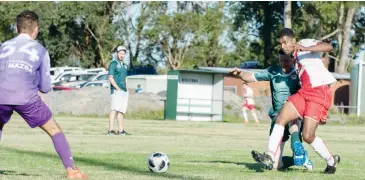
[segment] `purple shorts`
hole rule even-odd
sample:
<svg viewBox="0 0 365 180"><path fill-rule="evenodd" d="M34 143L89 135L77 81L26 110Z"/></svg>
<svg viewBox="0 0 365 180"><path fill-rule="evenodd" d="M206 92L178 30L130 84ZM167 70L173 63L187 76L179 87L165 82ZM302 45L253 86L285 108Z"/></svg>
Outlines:
<svg viewBox="0 0 365 180"><path fill-rule="evenodd" d="M43 125L51 119L52 115L51 111L50 110L46 104L39 98L39 99L34 102L24 105L0 105L0 122L4 123L5 124L9 121L13 113L13 111L16 111L28 124L31 128L33 128L38 127Z"/></svg>

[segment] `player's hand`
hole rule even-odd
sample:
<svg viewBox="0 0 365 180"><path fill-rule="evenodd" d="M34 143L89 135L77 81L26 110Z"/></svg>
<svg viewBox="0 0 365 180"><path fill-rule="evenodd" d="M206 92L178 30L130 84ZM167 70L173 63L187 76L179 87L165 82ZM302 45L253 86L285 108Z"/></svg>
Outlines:
<svg viewBox="0 0 365 180"><path fill-rule="evenodd" d="M236 76L240 75L241 71L239 68L235 67L231 72L231 74L235 75Z"/></svg>
<svg viewBox="0 0 365 180"><path fill-rule="evenodd" d="M308 48L303 46L299 44L296 44L295 49L296 52L304 51L308 51Z"/></svg>

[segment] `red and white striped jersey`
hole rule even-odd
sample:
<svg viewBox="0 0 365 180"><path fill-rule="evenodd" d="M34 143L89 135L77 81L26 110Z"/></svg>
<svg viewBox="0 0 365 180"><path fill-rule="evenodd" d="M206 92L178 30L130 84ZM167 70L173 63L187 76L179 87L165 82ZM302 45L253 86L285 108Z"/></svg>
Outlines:
<svg viewBox="0 0 365 180"><path fill-rule="evenodd" d="M319 52L301 51L302 52L297 52L293 55L295 56L297 60L296 68L297 68L298 75L299 75L302 88L312 88L317 87L323 85L329 85L337 81L324 65L321 59L321 55ZM320 41L313 39L303 39L298 42L301 46L308 47L317 45L321 42Z"/></svg>

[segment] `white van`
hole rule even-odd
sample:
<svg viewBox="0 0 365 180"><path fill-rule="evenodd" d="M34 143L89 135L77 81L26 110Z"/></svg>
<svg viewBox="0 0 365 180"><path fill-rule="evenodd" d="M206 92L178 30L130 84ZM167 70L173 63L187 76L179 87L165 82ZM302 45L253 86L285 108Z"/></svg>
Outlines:
<svg viewBox="0 0 365 180"><path fill-rule="evenodd" d="M74 72L83 71L83 69L78 67L69 67L65 66L67 67L56 67L50 68L50 73L52 81L53 80L59 75L62 73L67 72Z"/></svg>
<svg viewBox="0 0 365 180"><path fill-rule="evenodd" d="M84 69L84 71L94 73L100 73L107 72L105 68L92 68L90 69Z"/></svg>

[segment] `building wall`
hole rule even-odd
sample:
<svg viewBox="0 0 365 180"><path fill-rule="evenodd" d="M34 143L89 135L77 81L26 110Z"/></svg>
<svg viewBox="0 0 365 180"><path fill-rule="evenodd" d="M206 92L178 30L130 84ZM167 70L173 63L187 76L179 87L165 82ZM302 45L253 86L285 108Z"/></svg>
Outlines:
<svg viewBox="0 0 365 180"><path fill-rule="evenodd" d="M167 75L138 75L134 76L128 76L127 79L127 87L131 89L137 89L137 85L141 85L141 87L144 93L145 92L158 93L162 91L166 91L167 89Z"/></svg>
<svg viewBox="0 0 365 180"><path fill-rule="evenodd" d="M348 80L338 80L332 87L331 89L333 93L333 104L336 105L341 105L341 103L346 106L350 105L349 104L349 91L350 81ZM261 96L271 96L270 90L270 86L269 82L256 82L252 83L249 83L248 86L252 88L254 92L254 96L258 97ZM242 82L240 79L226 76L224 79L224 86L236 86L237 92L235 93L239 96L242 96Z"/></svg>

